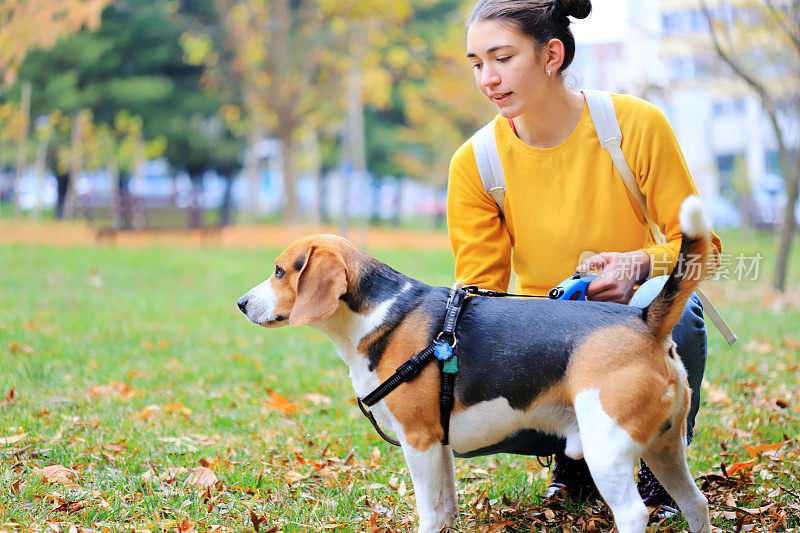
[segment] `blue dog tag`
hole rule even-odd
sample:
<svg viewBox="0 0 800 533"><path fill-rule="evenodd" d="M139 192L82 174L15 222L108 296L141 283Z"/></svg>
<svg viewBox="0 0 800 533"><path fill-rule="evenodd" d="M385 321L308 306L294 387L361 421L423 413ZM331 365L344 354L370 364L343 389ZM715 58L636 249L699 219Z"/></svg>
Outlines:
<svg viewBox="0 0 800 533"><path fill-rule="evenodd" d="M435 357L439 360L446 361L450 359L453 355L452 348L449 344L442 342L438 342L434 348L434 353Z"/></svg>

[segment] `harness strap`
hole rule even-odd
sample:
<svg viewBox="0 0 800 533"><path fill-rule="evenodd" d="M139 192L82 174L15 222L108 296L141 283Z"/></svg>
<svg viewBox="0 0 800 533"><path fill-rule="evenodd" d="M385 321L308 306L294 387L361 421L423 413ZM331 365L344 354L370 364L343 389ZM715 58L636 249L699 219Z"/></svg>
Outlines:
<svg viewBox="0 0 800 533"><path fill-rule="evenodd" d="M396 439L389 436L384 432L380 428L378 423L373 414L365 408L363 403L361 399L357 397L357 402L360 409L364 415L372 424L377 433L386 441L391 444L395 446L401 446L401 443Z"/></svg>
<svg viewBox="0 0 800 533"><path fill-rule="evenodd" d="M444 434L442 442L443 446L449 445L449 433L450 417L454 403L454 392L455 374L445 372L441 370L445 363L440 361L441 388L440 393L440 422L442 426Z"/></svg>
<svg viewBox="0 0 800 533"><path fill-rule="evenodd" d="M456 356L451 352L457 341L455 334L456 324L467 295L467 290L459 286L454 286L447 302L443 328L433 343L398 367L395 373L364 398L357 398L358 404L362 412L372 424L380 436L389 443L395 445L400 445L399 441L388 436L380 429L377 422L372 413L367 410L364 405L371 407L403 383L409 381L415 377L437 352L437 346L444 347L449 354L449 358L438 355L448 361L440 360L441 387L440 394L440 421L444 432L443 445L449 445L449 432L450 416L454 402L455 373L457 369Z"/></svg>
<svg viewBox="0 0 800 533"><path fill-rule="evenodd" d="M414 356L398 367L395 373L364 398L358 401L370 407L371 407L395 389L401 384L415 377L434 355L435 343L429 346Z"/></svg>
<svg viewBox="0 0 800 533"><path fill-rule="evenodd" d="M456 344L455 327L467 293L462 287L458 286L452 290L449 298L447 304L445 316L442 330L437 337L438 341L449 342L453 347Z"/></svg>

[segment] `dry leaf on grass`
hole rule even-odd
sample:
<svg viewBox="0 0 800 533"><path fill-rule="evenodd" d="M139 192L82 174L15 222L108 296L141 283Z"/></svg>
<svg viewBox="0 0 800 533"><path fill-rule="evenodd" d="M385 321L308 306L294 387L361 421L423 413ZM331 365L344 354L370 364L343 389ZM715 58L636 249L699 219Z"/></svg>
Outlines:
<svg viewBox="0 0 800 533"><path fill-rule="evenodd" d="M193 470L186 480L186 485L193 486L198 488L205 489L213 485L219 480L213 471L203 466L199 466Z"/></svg>
<svg viewBox="0 0 800 533"><path fill-rule="evenodd" d="M304 396L302 397L316 406L323 405L330 405L331 401L330 397L323 395L319 393L310 393L302 395Z"/></svg>
<svg viewBox="0 0 800 533"><path fill-rule="evenodd" d="M135 395L130 386L124 383L116 381L117 382L112 382L106 385L90 386L87 392L87 399L95 398L101 396L121 397L126 399L133 398Z"/></svg>
<svg viewBox="0 0 800 533"><path fill-rule="evenodd" d="M266 406L280 411L287 415L291 415L297 411L298 407L296 403L289 401L286 397L274 392L266 402Z"/></svg>
<svg viewBox="0 0 800 533"><path fill-rule="evenodd" d="M751 469L755 466L757 459L749 460L751 461L735 463L725 469L725 473L729 477L736 473L741 471L743 472Z"/></svg>
<svg viewBox="0 0 800 533"><path fill-rule="evenodd" d="M143 408L140 412L135 415L131 415L144 420L148 420L151 416L161 410L161 407L156 404L152 404Z"/></svg>
<svg viewBox="0 0 800 533"><path fill-rule="evenodd" d="M55 483L72 486L73 485L77 485L78 475L72 470L67 468L62 465L51 465L43 467L41 470L38 470L44 480L49 483Z"/></svg>
<svg viewBox="0 0 800 533"><path fill-rule="evenodd" d="M33 349L29 346L25 345L21 345L18 343L11 340L8 344L8 348L11 353L14 354L21 352L28 354L33 354Z"/></svg>
<svg viewBox="0 0 800 533"><path fill-rule="evenodd" d="M745 446L745 448L752 457L756 457L763 452L771 451L776 450L784 446L789 441L781 441L775 443L767 444L763 444L755 446Z"/></svg>
<svg viewBox="0 0 800 533"><path fill-rule="evenodd" d="M6 405L10 404L14 402L16 396L16 392L14 388L12 387L9 392L0 403L0 405Z"/></svg>
<svg viewBox="0 0 800 533"><path fill-rule="evenodd" d="M27 433L20 434L7 437L0 437L0 445L9 444L15 443L24 439L27 435Z"/></svg>

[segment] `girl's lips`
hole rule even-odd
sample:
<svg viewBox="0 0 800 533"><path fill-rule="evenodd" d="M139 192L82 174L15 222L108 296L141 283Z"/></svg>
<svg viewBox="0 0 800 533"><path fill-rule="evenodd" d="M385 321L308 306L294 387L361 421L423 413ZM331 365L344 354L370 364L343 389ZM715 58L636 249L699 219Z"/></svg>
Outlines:
<svg viewBox="0 0 800 533"><path fill-rule="evenodd" d="M512 94L512 92L508 92L504 93L501 93L493 95L490 95L492 99L495 103L501 103L507 100Z"/></svg>

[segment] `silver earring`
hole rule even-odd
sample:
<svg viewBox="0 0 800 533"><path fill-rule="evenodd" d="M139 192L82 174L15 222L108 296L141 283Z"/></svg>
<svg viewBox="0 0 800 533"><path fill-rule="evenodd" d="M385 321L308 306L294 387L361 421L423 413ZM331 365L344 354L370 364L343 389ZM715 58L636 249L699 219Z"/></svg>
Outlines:
<svg viewBox="0 0 800 533"><path fill-rule="evenodd" d="M550 68L548 68L547 71L547 76L550 77L551 77L551 72L552 72Z"/></svg>

